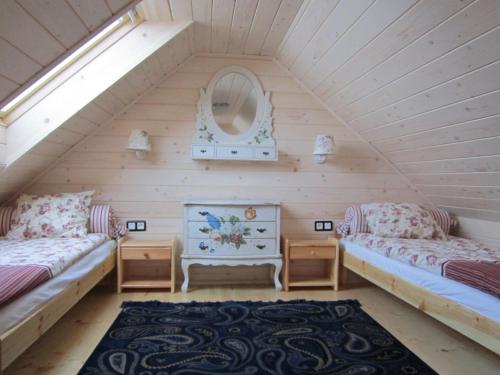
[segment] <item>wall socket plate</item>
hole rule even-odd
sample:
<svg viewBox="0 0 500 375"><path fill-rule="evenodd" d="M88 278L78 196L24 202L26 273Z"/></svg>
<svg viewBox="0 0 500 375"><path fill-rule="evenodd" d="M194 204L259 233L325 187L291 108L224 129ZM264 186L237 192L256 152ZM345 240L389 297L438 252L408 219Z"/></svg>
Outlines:
<svg viewBox="0 0 500 375"><path fill-rule="evenodd" d="M146 231L146 221L142 220L134 220L130 221L127 221L126 224L127 228L129 232Z"/></svg>
<svg viewBox="0 0 500 375"><path fill-rule="evenodd" d="M333 222L328 220L319 220L314 222L314 230L317 231L333 231Z"/></svg>

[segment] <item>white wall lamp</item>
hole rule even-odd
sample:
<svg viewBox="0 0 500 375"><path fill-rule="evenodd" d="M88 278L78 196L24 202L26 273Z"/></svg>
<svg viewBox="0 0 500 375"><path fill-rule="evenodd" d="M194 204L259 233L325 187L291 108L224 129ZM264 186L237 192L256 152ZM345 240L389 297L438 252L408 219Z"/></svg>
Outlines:
<svg viewBox="0 0 500 375"><path fill-rule="evenodd" d="M151 145L148 133L145 131L137 129L133 129L129 138L128 143L128 150L134 150L138 159L145 159L147 152L151 151Z"/></svg>
<svg viewBox="0 0 500 375"><path fill-rule="evenodd" d="M314 159L317 164L321 164L325 162L327 158L327 155L331 155L335 154L335 145L333 137L328 135L318 135L315 142L313 154L314 155Z"/></svg>

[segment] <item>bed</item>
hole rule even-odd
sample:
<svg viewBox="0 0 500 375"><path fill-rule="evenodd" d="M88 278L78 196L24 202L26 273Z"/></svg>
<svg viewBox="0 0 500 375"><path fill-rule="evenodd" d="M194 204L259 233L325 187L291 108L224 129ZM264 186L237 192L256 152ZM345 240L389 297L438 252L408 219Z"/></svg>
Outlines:
<svg viewBox="0 0 500 375"><path fill-rule="evenodd" d="M115 267L117 240L113 240L124 233L124 228L114 217L109 206L93 206L90 211L89 234L83 238L41 238L30 240L14 240L0 239L0 268L4 273L0 277L3 281L0 287L0 358L0 373L55 323L74 305ZM33 271L47 270L49 276L45 277L42 272L35 274L43 277L33 277ZM41 279L33 283L25 280Z"/></svg>
<svg viewBox="0 0 500 375"><path fill-rule="evenodd" d="M337 230L342 237L341 242L342 266L387 291L496 353L500 355L500 255L499 251L490 249L477 242L449 235L452 224L450 217L443 209L433 209L432 215L445 234L445 238L394 238L390 236L384 237L374 234L377 228L368 224L371 214L378 215L377 220L387 226L405 220L397 214L393 203L375 203L347 208L345 220L338 225ZM383 206L392 205L389 209ZM413 215L409 221L414 221Z"/></svg>
<svg viewBox="0 0 500 375"><path fill-rule="evenodd" d="M341 243L343 266L447 325L500 355L500 299L493 295L482 291L458 281L452 280L380 254L365 245L342 238Z"/></svg>

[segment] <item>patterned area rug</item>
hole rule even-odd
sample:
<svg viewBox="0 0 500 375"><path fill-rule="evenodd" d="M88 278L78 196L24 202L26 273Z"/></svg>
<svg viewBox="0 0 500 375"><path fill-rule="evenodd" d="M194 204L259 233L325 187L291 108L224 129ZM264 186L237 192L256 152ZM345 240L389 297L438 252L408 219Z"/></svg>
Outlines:
<svg viewBox="0 0 500 375"><path fill-rule="evenodd" d="M129 375L220 374L246 375L257 374L303 374L367 375L372 374L437 374L418 358L361 309L359 303L355 300L327 302L298 300L299 301L198 303L124 302L122 311L80 371L79 375L98 375L125 374Z"/></svg>

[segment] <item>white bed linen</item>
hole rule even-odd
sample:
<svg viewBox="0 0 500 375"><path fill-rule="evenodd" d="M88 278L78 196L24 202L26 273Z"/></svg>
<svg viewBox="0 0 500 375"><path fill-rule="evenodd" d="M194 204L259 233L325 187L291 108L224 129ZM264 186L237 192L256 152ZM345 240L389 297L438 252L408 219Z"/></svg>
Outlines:
<svg viewBox="0 0 500 375"><path fill-rule="evenodd" d="M103 262L116 248L116 241L112 240L108 240L100 245L75 263L60 274L20 297L0 309L0 335L31 314L44 304L50 299L61 293L73 281L81 278Z"/></svg>
<svg viewBox="0 0 500 375"><path fill-rule="evenodd" d="M500 300L494 296L456 281L440 276L399 261L394 260L378 254L374 251L352 242L344 240L339 241L348 253L367 262L380 269L393 274L415 285L423 288L464 306L482 315L500 323Z"/></svg>

